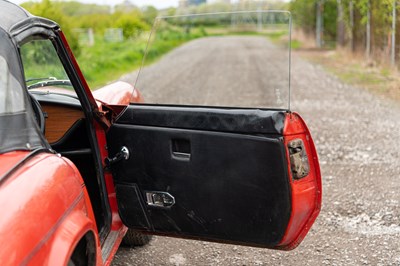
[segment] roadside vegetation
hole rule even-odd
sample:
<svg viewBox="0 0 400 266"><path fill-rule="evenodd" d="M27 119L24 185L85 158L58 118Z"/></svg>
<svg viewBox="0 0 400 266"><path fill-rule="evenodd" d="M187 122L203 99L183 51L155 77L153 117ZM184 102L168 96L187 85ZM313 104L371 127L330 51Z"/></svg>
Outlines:
<svg viewBox="0 0 400 266"><path fill-rule="evenodd" d="M139 67L140 65L147 40L143 38L142 33L150 31L152 22L158 14L158 10L151 6L141 9L133 6L125 10L123 6L116 6L113 13L108 6L93 4L84 4L72 1L64 2L55 2L48 0L43 0L40 2L28 2L21 5L34 15L41 16L54 20L61 25L62 29L66 35L72 50L91 88L95 89L101 86L127 72ZM122 30L122 35L119 40L105 39L106 30L110 28L113 29L117 28ZM91 28L92 34L90 42L86 40L82 41L82 33L76 29L86 30Z"/></svg>
<svg viewBox="0 0 400 266"><path fill-rule="evenodd" d="M112 9L108 6L93 4L85 4L73 1L57 1L43 0L39 2L27 2L21 5L34 15L50 18L59 23L68 40L72 50L90 87L94 89L98 88L128 72L138 69L141 65L149 37L155 18L159 15L171 16L179 13L173 8L160 11L151 6L140 8L133 5L129 6L117 5ZM167 52L189 40L208 35L203 28L189 30L183 28L163 27L162 34L158 34L152 39L151 48L146 57L146 63L151 63ZM117 29L122 31L120 35L108 37L106 32L110 30ZM205 11L203 7L192 12ZM91 36L87 37L88 29L92 31Z"/></svg>
<svg viewBox="0 0 400 266"><path fill-rule="evenodd" d="M310 60L320 64L347 83L366 88L375 93L400 101L400 75L398 70L400 63L400 17L398 13L400 7L396 0L291 0L290 9L293 14L296 31L294 38L300 44L298 52Z"/></svg>

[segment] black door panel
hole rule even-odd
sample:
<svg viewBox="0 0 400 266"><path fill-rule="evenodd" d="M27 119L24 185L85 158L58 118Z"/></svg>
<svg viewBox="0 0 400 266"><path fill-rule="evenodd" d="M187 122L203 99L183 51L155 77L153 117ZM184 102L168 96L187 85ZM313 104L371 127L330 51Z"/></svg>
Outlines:
<svg viewBox="0 0 400 266"><path fill-rule="evenodd" d="M283 126L284 114L280 111L242 110L228 110L221 116L221 109L211 108L196 112L192 109L176 107L152 108L147 105L145 114L142 106L130 106L127 112L110 130L107 136L111 155L116 154L123 145L130 150L130 158L112 166L121 218L127 226L156 233L195 238L272 247L277 245L284 235L291 213L291 202L285 150L282 137L279 132ZM166 193L173 197L175 202L172 206L160 207L149 202L149 196L159 197ZM232 125L220 123L221 119L232 119ZM251 119L249 112L258 113ZM248 130L253 134L243 134Z"/></svg>

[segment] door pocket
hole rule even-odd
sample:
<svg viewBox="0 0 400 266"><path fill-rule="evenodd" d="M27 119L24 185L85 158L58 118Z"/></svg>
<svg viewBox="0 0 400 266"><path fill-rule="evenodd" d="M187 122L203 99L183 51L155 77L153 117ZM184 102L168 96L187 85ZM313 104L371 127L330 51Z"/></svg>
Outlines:
<svg viewBox="0 0 400 266"><path fill-rule="evenodd" d="M140 191L137 184L116 184L116 192L119 211L122 221L130 228L137 228L142 230L144 229L149 231L153 230L152 229L151 223L145 209L143 200L142 200L140 195Z"/></svg>

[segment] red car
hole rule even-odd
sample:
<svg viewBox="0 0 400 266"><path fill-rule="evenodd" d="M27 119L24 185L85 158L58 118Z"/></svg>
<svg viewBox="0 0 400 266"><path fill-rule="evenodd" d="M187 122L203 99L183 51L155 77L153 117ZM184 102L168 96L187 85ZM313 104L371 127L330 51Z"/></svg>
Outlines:
<svg viewBox="0 0 400 266"><path fill-rule="evenodd" d="M260 109L141 104L143 98L131 85L119 82L93 92L89 88L59 26L55 23L46 19L32 16L23 9L4 0L0 0L0 202L2 212L0 219L0 238L3 244L0 253L0 265L109 265L123 239L129 244L135 244L147 235L159 235L286 250L294 249L306 235L319 213L321 202L321 179L316 150L306 125L299 115L285 109Z"/></svg>

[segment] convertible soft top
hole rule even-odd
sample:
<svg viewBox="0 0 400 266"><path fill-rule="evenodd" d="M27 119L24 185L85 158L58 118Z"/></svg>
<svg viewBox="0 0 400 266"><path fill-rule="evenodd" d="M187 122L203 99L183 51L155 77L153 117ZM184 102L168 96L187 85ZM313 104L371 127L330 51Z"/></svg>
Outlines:
<svg viewBox="0 0 400 266"><path fill-rule="evenodd" d="M1 12L0 21L0 27L7 32L9 32L10 28L17 23L31 16L27 11L20 7L14 4L4 0L0 0L0 8Z"/></svg>
<svg viewBox="0 0 400 266"><path fill-rule="evenodd" d="M0 154L12 151L21 150L33 150L43 148L48 146L39 129L35 120L30 98L26 88L21 61L18 50L18 42L15 37L19 34L19 30L28 26L30 21L39 19L31 15L21 7L4 0L0 0Z"/></svg>

